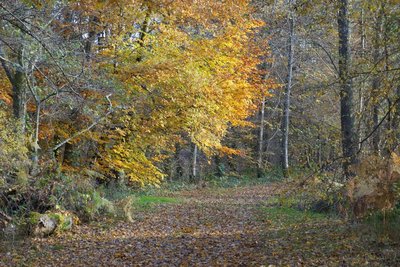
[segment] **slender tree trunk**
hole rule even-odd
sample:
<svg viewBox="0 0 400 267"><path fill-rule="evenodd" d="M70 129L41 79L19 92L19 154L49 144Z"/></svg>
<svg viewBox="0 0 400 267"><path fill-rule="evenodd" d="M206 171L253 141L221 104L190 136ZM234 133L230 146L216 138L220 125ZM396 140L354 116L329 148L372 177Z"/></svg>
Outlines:
<svg viewBox="0 0 400 267"><path fill-rule="evenodd" d="M391 123L392 124L391 126L393 134L392 139L393 137L393 143L391 147L391 152L395 151L398 147L400 140L400 101L397 101L397 105L396 103L395 106L393 113L393 117ZM400 99L400 87L397 87L396 92L396 99Z"/></svg>
<svg viewBox="0 0 400 267"><path fill-rule="evenodd" d="M386 8L385 3L381 4L382 11L380 29L382 33L383 37L383 52L385 67L384 65L385 75L384 79L387 81L389 80L389 68L390 62L389 49L389 45L388 26L387 28L388 20L387 15L385 9ZM386 138L385 143L384 151L385 155L383 156L390 156L393 151L393 143L397 142L394 134L392 134L393 130L392 125L393 116L394 116L392 109L392 100L388 95L387 99L388 109L387 125L386 129L389 134Z"/></svg>
<svg viewBox="0 0 400 267"><path fill-rule="evenodd" d="M33 160L33 164L31 173L35 175L38 171L39 167L39 142L40 119L41 105L40 101L36 101L35 121L35 125L34 142Z"/></svg>
<svg viewBox="0 0 400 267"><path fill-rule="evenodd" d="M197 145L194 145L193 157L192 174L194 180L197 176L197 157L198 149Z"/></svg>
<svg viewBox="0 0 400 267"><path fill-rule="evenodd" d="M288 17L289 27L288 55L288 66L287 83L285 89L285 95L283 111L282 130L283 137L282 138L282 169L285 177L289 176L289 159L288 150L289 136L290 102L290 97L292 85L293 69L294 44L294 19L293 4L293 0L290 0L289 13Z"/></svg>
<svg viewBox="0 0 400 267"><path fill-rule="evenodd" d="M14 83L12 84L13 90L13 113L15 117L21 124L21 132L23 133L25 132L26 124L25 120L26 114L26 91L24 77L25 76L23 72L19 70L16 70L14 77Z"/></svg>
<svg viewBox="0 0 400 267"><path fill-rule="evenodd" d="M373 114L373 124L372 129L376 129L378 127L379 121L379 104L378 99L374 99ZM380 132L379 127L375 132L372 139L372 144L374 153L378 155L380 154L380 150L379 146L380 140ZM375 98L377 98L376 94L379 89L379 77L374 77L372 83L372 89L375 95Z"/></svg>
<svg viewBox="0 0 400 267"><path fill-rule="evenodd" d="M323 143L320 135L318 135L318 143L317 158L318 166L321 167L322 165L322 164L323 158L322 160L323 154Z"/></svg>
<svg viewBox="0 0 400 267"><path fill-rule="evenodd" d="M351 59L349 39L349 26L348 9L349 7L348 0L340 0L339 3L338 22L339 44L339 78L340 84L341 122L342 151L344 159L343 162L343 169L346 180L354 175L350 168L350 166L356 163L357 159L358 137L355 128L354 114L353 109L354 105L352 80L350 76L350 71Z"/></svg>
<svg viewBox="0 0 400 267"><path fill-rule="evenodd" d="M84 50L87 62L88 61L90 61L92 56L92 48L94 41L95 43L96 35L96 23L99 23L99 19L95 16L91 16L89 17L89 21L88 28L89 26L88 33L88 38L87 38L85 43Z"/></svg>
<svg viewBox="0 0 400 267"><path fill-rule="evenodd" d="M264 134L264 130L265 110L265 97L264 95L262 99L261 112L260 124L259 141L259 147L258 164L257 175L258 177L262 177L263 175L263 152Z"/></svg>
<svg viewBox="0 0 400 267"><path fill-rule="evenodd" d="M145 15L144 21L143 22L140 28L139 39L139 46L142 47L144 46L144 41L147 34L148 29L150 20L150 11L148 10ZM141 62L143 59L143 55L141 54L139 54L136 59L137 62Z"/></svg>
<svg viewBox="0 0 400 267"><path fill-rule="evenodd" d="M25 74L23 68L22 55L23 57L23 50L22 46L16 48L18 54L17 57L15 66L9 66L9 63L4 60L5 59L0 59L3 68L12 86L13 110L13 114L16 119L20 122L21 133L25 133L26 124L25 120L26 116L26 93ZM0 46L0 54L3 58L5 56L5 52L3 50Z"/></svg>
<svg viewBox="0 0 400 267"><path fill-rule="evenodd" d="M30 173L34 176L38 174L39 168L39 150L40 148L38 143L39 143L40 120L41 105L42 103L40 97L37 91L34 89L36 84L33 73L35 63L33 63L32 68L30 72L25 74L26 84L26 85L30 92L33 97L35 104L36 108L35 113L35 124L34 135L33 146L32 167Z"/></svg>
<svg viewBox="0 0 400 267"><path fill-rule="evenodd" d="M361 42L360 40L361 52L361 58L365 59L366 51L366 40L365 19L365 12L363 8L361 10L360 28ZM363 115L364 111L364 103L365 79L362 75L361 78L361 84L358 92L359 108L358 113ZM361 121L360 120L359 131L360 132L365 129L365 122ZM362 148L361 142L362 138L362 134L359 134L359 142L358 149Z"/></svg>
<svg viewBox="0 0 400 267"><path fill-rule="evenodd" d="M371 87L372 91L373 111L373 124L372 129L377 129L379 122L379 109L380 99L379 95L380 83L380 78L379 74L374 74L372 81ZM373 42L373 61L374 65L378 70L378 66L380 57L380 45L382 22L382 17L380 13L376 19L375 28L375 34ZM373 136L372 144L374 153L379 155L380 153L379 142L380 144L380 132L378 128Z"/></svg>

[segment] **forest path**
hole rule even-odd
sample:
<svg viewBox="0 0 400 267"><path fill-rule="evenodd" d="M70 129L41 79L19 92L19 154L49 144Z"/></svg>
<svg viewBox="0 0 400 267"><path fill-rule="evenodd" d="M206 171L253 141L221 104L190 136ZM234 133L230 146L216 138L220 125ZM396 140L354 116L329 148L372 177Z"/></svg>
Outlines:
<svg viewBox="0 0 400 267"><path fill-rule="evenodd" d="M41 239L32 239L21 244L6 256L4 263L17 266L365 266L395 266L400 256L394 250L386 251L387 255L382 255L382 245L367 247L369 245L359 238L358 231L352 231L350 226L341 221L318 214L311 214L293 210L265 205L266 201L275 193L278 185L261 185L224 189L201 189L167 193L160 198L164 203L145 205L134 212L133 222L113 221L106 220L88 225L82 225L63 235ZM154 200L161 196L154 196Z"/></svg>

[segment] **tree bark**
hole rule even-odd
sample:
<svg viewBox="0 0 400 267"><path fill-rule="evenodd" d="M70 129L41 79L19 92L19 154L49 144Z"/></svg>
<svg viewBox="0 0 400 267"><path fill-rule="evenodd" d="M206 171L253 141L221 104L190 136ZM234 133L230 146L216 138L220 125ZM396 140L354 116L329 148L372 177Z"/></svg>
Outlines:
<svg viewBox="0 0 400 267"><path fill-rule="evenodd" d="M391 125L393 133L394 133L392 137L393 139L393 143L391 147L391 152L397 152L400 140L400 101L397 101L397 104L396 104L394 109L393 116L391 123L393 125ZM397 87L396 92L396 98L399 99L400 99L400 87Z"/></svg>
<svg viewBox="0 0 400 267"><path fill-rule="evenodd" d="M23 70L23 65L22 58L23 48L18 46L17 51L17 57L15 66L9 67L10 62L7 63L5 53L1 47L0 48L1 64L6 74L6 75L12 86L13 111L14 116L20 123L21 133L25 133L26 123L25 124L26 110L26 93L25 74Z"/></svg>
<svg viewBox="0 0 400 267"><path fill-rule="evenodd" d="M88 33L88 37L86 40L84 48L84 51L86 58L87 61L90 61L92 56L92 48L93 44L96 40L96 24L99 23L99 19L95 16L91 16L89 17L89 21L88 28L89 26Z"/></svg>
<svg viewBox="0 0 400 267"><path fill-rule="evenodd" d="M257 175L259 178L263 176L263 150L264 134L264 130L265 110L265 97L264 95L262 99L261 112L260 124L259 141L259 147L258 164Z"/></svg>
<svg viewBox="0 0 400 267"><path fill-rule="evenodd" d="M342 153L344 158L343 163L343 169L346 180L354 175L350 167L357 162L358 135L355 129L355 124L353 108L354 107L353 92L352 79L350 76L350 71L351 59L349 39L349 24L348 11L349 5L348 0L340 0L339 3L338 22L339 44L339 80L340 84L341 124Z"/></svg>
<svg viewBox="0 0 400 267"><path fill-rule="evenodd" d="M361 8L360 29L361 40L360 41L361 54L361 58L364 59L366 55L366 33L365 16L365 12L363 8ZM361 76L361 80L358 92L359 107L358 112L359 114L363 114L364 110L364 106L365 78ZM359 133L363 130L365 130L365 126L362 120L361 119L359 126ZM359 142L358 149L361 150L362 148L361 142L362 138L361 134L359 134Z"/></svg>
<svg viewBox="0 0 400 267"><path fill-rule="evenodd" d="M34 89L34 81L30 82L29 79L28 75L26 73L25 77L27 86L29 89L34 99L36 107L35 114L35 127L33 145L33 150L32 165L31 174L35 176L38 172L39 168L39 140L40 120L41 104L41 100L38 94ZM31 74L33 78L34 77L32 73Z"/></svg>
<svg viewBox="0 0 400 267"><path fill-rule="evenodd" d="M373 77L371 87L372 85L372 90L373 112L373 129L378 128L379 118L379 103L380 105L379 96L380 82L380 78L379 74L374 74ZM380 56L380 44L382 25L382 17L380 13L376 19L375 28L375 34L373 42L373 62L376 69L378 69L379 60ZM374 153L379 155L380 153L379 142L380 144L380 132L379 127L375 132L372 139L373 149Z"/></svg>
<svg viewBox="0 0 400 267"><path fill-rule="evenodd" d="M283 109L282 130L282 168L284 176L287 177L289 174L289 157L288 152L289 134L290 112L290 97L292 85L293 69L294 44L294 19L293 4L293 0L290 0L289 13L288 17L289 27L288 55L288 66L287 83L285 89L285 96Z"/></svg>
<svg viewBox="0 0 400 267"><path fill-rule="evenodd" d="M197 145L194 145L193 157L192 174L194 180L197 176L197 157L198 149Z"/></svg>

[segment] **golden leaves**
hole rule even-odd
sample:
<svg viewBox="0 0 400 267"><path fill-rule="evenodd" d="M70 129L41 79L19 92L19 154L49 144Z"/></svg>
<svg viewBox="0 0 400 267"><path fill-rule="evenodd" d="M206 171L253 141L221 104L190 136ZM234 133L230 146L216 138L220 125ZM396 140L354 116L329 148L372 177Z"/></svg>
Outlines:
<svg viewBox="0 0 400 267"><path fill-rule="evenodd" d="M130 10L132 3L128 1L123 1L114 6L105 1L91 7L92 11L113 14L112 18L100 18L101 23L109 25L111 34L107 48L101 51L101 55L111 59L102 68L112 71L114 78L120 82L124 91L123 101L128 107L129 112L120 114L116 124L122 125L109 133L111 148L103 152L111 154L104 158L109 166L125 172L132 180L152 183L162 178L161 173L151 162L158 161L175 148L171 140L177 141L182 134L187 134L194 143L204 152L209 155L220 151L230 154L239 153L222 146L221 141L230 126L247 125L246 118L255 110L262 88L261 73L257 67L262 50L256 48L250 35L256 27L260 27L262 23L250 17L249 1L198 1L178 0L153 2L135 1L138 8Z"/></svg>

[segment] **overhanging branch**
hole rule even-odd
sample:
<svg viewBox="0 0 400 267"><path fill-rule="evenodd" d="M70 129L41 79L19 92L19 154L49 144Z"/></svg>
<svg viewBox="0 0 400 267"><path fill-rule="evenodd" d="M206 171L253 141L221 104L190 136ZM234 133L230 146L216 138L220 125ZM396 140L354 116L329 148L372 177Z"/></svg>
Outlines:
<svg viewBox="0 0 400 267"><path fill-rule="evenodd" d="M89 131L94 127L97 125L105 118L113 112L114 112L114 109L111 100L110 101L111 94L110 94L106 96L106 98L109 104L109 107L107 113L102 116L98 118L91 124L87 127L88 128L83 129L70 137L61 142L52 148L51 151L55 152L56 151L61 147L72 140L85 133Z"/></svg>

